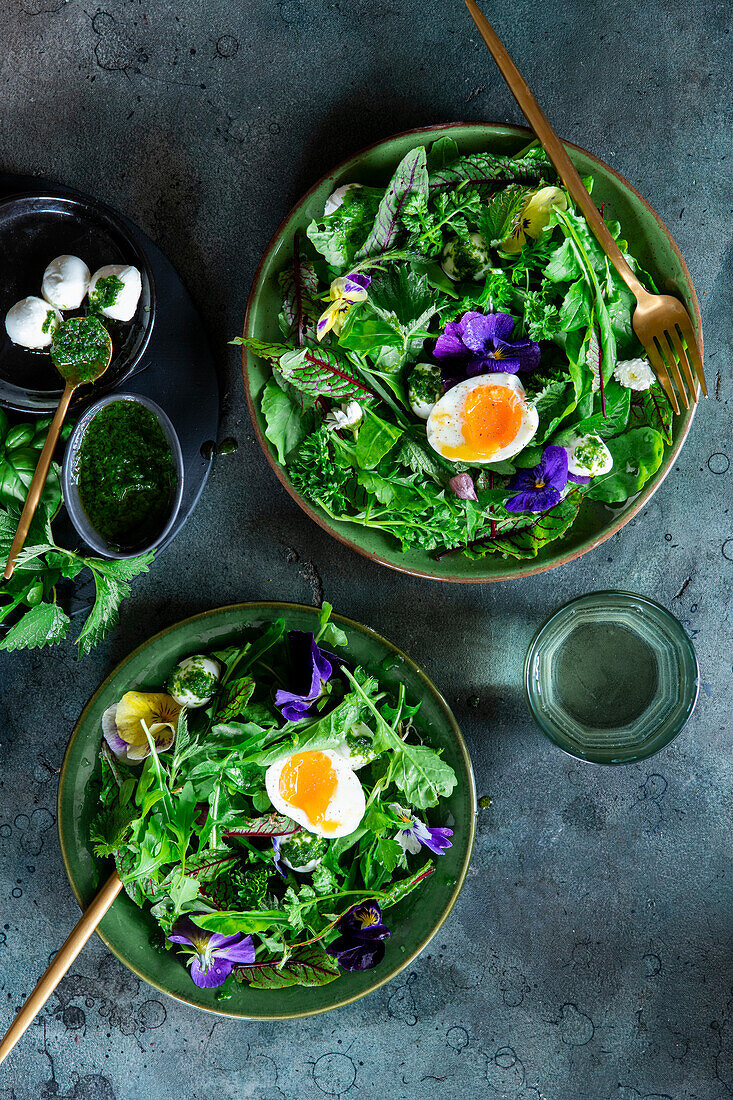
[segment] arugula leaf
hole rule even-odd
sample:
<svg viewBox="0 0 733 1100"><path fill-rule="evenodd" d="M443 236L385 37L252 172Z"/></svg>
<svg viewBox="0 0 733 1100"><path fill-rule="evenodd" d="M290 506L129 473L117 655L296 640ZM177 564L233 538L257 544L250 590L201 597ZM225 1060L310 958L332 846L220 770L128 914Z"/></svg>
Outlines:
<svg viewBox="0 0 733 1100"><path fill-rule="evenodd" d="M415 194L421 194L427 197L428 189L428 178L425 147L420 146L408 152L398 166L381 200L373 226L363 245L354 256L359 261L376 256L384 252L393 245L399 235L402 212L409 198Z"/></svg>
<svg viewBox="0 0 733 1100"><path fill-rule="evenodd" d="M305 437L307 430L302 414L290 397L277 383L274 379L269 378L262 394L262 409L266 424L265 433L267 439L275 445L280 463L285 465L287 456Z"/></svg>
<svg viewBox="0 0 733 1100"><path fill-rule="evenodd" d="M559 322L562 329L567 333L580 328L586 329L591 320L591 300L588 283L582 278L572 284L563 299L559 315Z"/></svg>
<svg viewBox="0 0 733 1100"><path fill-rule="evenodd" d="M57 644L65 638L70 628L70 617L55 603L40 603L28 611L8 632L0 642L0 650L11 651L23 648L37 648Z"/></svg>
<svg viewBox="0 0 733 1100"><path fill-rule="evenodd" d="M613 466L610 472L593 479L587 494L590 499L613 503L621 502L640 490L661 465L664 451L664 441L660 432L648 427L633 429L606 441L613 458Z"/></svg>
<svg viewBox="0 0 733 1100"><path fill-rule="evenodd" d="M244 982L257 989L279 989L295 986L315 987L327 984L340 977L341 973L337 960L329 955L320 944L316 943L295 950L285 960L278 958L261 959L250 965L234 967L234 975L237 980Z"/></svg>

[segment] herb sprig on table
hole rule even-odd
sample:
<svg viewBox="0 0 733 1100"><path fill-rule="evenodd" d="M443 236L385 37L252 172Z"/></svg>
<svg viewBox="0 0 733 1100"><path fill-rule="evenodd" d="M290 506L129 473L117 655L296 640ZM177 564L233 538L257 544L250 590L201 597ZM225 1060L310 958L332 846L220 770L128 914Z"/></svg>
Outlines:
<svg viewBox="0 0 733 1100"><path fill-rule="evenodd" d="M137 575L147 571L154 557L152 552L131 559L111 560L84 556L56 544L52 531L52 522L62 503L59 468L53 464L35 519L11 580L0 583L0 629L6 629L0 638L0 650L10 651L56 645L71 633L71 619L57 600L57 587L64 581L73 581L86 570L91 571L95 586L95 601L76 639L79 656L87 655L117 623L120 604L130 593L130 581ZM33 475L49 424L48 419L11 426L5 414L0 409L0 563L4 563L10 550L24 500Z"/></svg>

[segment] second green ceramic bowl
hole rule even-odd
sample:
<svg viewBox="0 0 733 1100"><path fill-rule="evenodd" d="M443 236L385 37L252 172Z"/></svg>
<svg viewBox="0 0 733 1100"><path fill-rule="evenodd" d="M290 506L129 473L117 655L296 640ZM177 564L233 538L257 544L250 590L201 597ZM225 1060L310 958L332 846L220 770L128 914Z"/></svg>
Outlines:
<svg viewBox="0 0 733 1100"><path fill-rule="evenodd" d="M242 349L243 375L249 410L259 442L269 462L284 487L310 517L337 539L370 559L417 576L456 582L486 582L520 577L542 572L567 562L600 545L643 509L672 467L690 426L695 406L674 419L674 444L667 450L662 465L640 493L620 508L611 509L599 503L584 501L578 518L565 539L548 544L535 559L522 561L493 554L474 562L456 553L437 561L423 550L404 551L384 532L336 521L297 493L265 435L259 396L271 371L267 363ZM247 306L243 335L271 341L279 340L278 316L282 302L276 276L291 260L295 231L304 231L312 219L322 217L325 200L339 185L350 182L385 186L401 158L414 146L430 143L447 133L456 141L463 155L481 151L514 154L534 138L530 130L487 123L453 123L418 129L391 137L355 154L319 180L294 207L273 236L256 271ZM693 318L702 345L700 310L690 274L669 230L646 200L616 171L582 148L566 142L567 149L581 174L594 176L593 195L599 205L604 204L606 215L619 220L631 251L654 278L660 290L680 296Z"/></svg>
<svg viewBox="0 0 733 1100"><path fill-rule="evenodd" d="M196 988L179 956L160 946L156 922L124 893L118 897L98 928L99 936L126 966L157 989L201 1009L247 1019L284 1019L321 1013L351 1002L387 983L420 953L447 918L465 879L474 842L476 803L474 782L468 751L449 707L429 679L406 655L370 629L337 615L332 618L347 634L349 659L371 671L386 685L405 684L408 701L422 703L414 724L429 744L440 749L459 779L453 793L435 809L435 822L453 829L453 844L435 863L435 871L422 886L390 911L390 933L383 962L373 970L344 975L324 987L257 990L238 985L225 1000L218 990ZM98 775L102 712L129 689L158 690L179 660L190 654L224 647L242 640L244 633L284 617L289 629L316 630L319 611L311 607L278 603L253 603L221 608L189 618L159 633L127 657L104 681L81 715L66 752L59 783L58 818L62 855L78 903L86 907L114 867L110 863L94 859L89 838L90 825L97 811L95 779Z"/></svg>

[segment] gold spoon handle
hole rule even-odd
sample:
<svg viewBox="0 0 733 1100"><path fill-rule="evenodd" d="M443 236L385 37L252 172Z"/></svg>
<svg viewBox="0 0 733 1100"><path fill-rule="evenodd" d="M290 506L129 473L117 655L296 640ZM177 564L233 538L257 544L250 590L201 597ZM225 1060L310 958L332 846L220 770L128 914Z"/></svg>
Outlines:
<svg viewBox="0 0 733 1100"><path fill-rule="evenodd" d="M594 234L621 277L636 297L646 296L646 292L624 258L617 244L607 227L591 196L583 185L581 178L559 138L497 34L474 0L466 0L467 7L482 37L516 100L536 134L571 196L582 212Z"/></svg>
<svg viewBox="0 0 733 1100"><path fill-rule="evenodd" d="M24 506L8 556L4 572L4 579L9 580L13 575L17 558L24 545L48 475L57 441L76 386L67 383L51 424L30 485Z"/></svg>
<svg viewBox="0 0 733 1100"><path fill-rule="evenodd" d="M5 1059L46 1002L83 947L91 936L121 890L123 884L115 871L107 881L86 910L20 1010L0 1043L0 1064Z"/></svg>

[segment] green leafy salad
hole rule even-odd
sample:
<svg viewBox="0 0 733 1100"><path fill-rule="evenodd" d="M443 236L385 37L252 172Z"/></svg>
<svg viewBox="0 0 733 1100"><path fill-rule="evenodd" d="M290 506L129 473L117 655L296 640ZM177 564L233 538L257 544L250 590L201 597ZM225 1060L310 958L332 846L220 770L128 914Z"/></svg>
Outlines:
<svg viewBox="0 0 733 1100"><path fill-rule="evenodd" d="M403 685L394 695L376 677L333 652L346 646L346 636L330 619L331 606L324 605L317 634L287 630L283 619L252 633L244 644L182 660L159 692L130 690L103 713L101 808L90 833L96 856L113 858L128 894L139 906L149 906L168 947L182 954L198 987L219 987L236 980L257 988L324 985L347 971L366 970L381 963L390 932L388 912L433 872L434 862L451 844L452 829L426 821L426 814L441 816L440 800L452 794L457 778L440 753L423 742L413 722L420 704L408 702Z"/></svg>
<svg viewBox="0 0 733 1100"><path fill-rule="evenodd" d="M512 157L483 153L462 156L451 137L408 152L385 188L346 183L329 198L322 217L295 238L292 261L281 273L280 341L240 338L248 351L270 362L272 372L258 395L267 436L296 491L334 520L383 531L407 550L530 558L570 529L585 498L615 506L636 494L660 466L671 439L672 410L631 327L633 299L555 175L543 151L533 145ZM651 290L654 285L629 252L618 222L606 221L628 262Z"/></svg>

